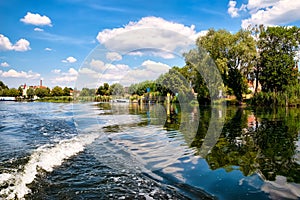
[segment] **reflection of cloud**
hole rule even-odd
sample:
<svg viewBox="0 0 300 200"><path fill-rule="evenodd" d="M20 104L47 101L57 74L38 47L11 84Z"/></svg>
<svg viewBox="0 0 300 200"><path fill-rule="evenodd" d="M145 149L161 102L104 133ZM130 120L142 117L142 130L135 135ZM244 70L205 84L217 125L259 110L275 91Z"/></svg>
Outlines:
<svg viewBox="0 0 300 200"><path fill-rule="evenodd" d="M121 28L110 29L106 29L98 33L97 40L107 48L114 51L122 53L135 52L130 54L137 54L138 50L146 48L161 49L161 50L174 51L179 48L185 48L190 45L194 45L194 41L200 35L195 30L195 26L188 27L182 24L167 21L161 18L153 17L146 17L136 22L129 22L125 27Z"/></svg>
<svg viewBox="0 0 300 200"><path fill-rule="evenodd" d="M261 189L270 195L271 199L299 199L300 197L300 184L292 183L288 183L286 177L282 176L276 176L276 180L274 181L265 181L265 182Z"/></svg>
<svg viewBox="0 0 300 200"><path fill-rule="evenodd" d="M17 41L14 45L10 42L9 38L5 37L4 35L0 34L0 52L1 50L6 51L12 50L17 51L27 51L31 49L30 46L30 42L25 39L21 39Z"/></svg>
<svg viewBox="0 0 300 200"><path fill-rule="evenodd" d="M50 18L44 15L45 16L41 16L41 15L37 13L38 14L34 14L30 12L27 12L26 16L23 16L25 17L19 20L23 22L26 24L30 24L39 26L43 26L47 25L48 26L52 26Z"/></svg>
<svg viewBox="0 0 300 200"><path fill-rule="evenodd" d="M10 78L23 78L32 79L36 79L40 77L40 74L36 73L32 71L31 70L27 72L21 71L19 72L13 69L10 69L10 70L6 72L0 71L0 75L1 77Z"/></svg>

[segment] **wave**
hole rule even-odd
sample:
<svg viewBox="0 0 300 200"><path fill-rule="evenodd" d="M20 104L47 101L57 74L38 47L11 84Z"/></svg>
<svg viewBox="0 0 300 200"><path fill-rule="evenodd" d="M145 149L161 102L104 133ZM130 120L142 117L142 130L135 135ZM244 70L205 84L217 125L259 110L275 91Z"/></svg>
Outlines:
<svg viewBox="0 0 300 200"><path fill-rule="evenodd" d="M31 192L30 188L27 187L27 185L33 182L40 168L48 172L52 172L55 167L59 166L67 159L75 155L84 150L85 146L90 144L100 135L95 133L96 134L90 134L80 135L70 139L62 140L58 143L54 145L44 145L35 150L31 155L28 162L24 166L22 171L11 173L6 173L0 174L0 188L2 188L6 185L8 186L0 191L0 198L3 197L7 199L24 199L25 195Z"/></svg>

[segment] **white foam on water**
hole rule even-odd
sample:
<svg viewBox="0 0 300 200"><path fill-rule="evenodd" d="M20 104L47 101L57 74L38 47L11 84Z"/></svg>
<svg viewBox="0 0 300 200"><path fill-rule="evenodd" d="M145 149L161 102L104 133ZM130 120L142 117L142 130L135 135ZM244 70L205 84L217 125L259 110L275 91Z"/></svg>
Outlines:
<svg viewBox="0 0 300 200"><path fill-rule="evenodd" d="M49 145L45 145L40 147L33 152L28 162L24 167L23 171L15 174L11 174L7 173L0 174L0 185L3 185L3 183L8 183L8 185L12 185L0 191L0 198L4 197L7 199L24 199L25 195L32 191L26 185L32 183L38 173L39 168L49 172L53 171L54 168L61 165L65 160L75 155L84 150L85 146L91 144L100 134L87 134L85 135L77 136L71 139L61 141L55 145L51 146Z"/></svg>

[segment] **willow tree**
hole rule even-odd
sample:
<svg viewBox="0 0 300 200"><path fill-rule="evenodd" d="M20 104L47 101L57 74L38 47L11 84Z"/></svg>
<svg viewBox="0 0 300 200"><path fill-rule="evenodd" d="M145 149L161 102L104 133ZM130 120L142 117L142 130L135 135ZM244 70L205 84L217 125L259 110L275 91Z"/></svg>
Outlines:
<svg viewBox="0 0 300 200"><path fill-rule="evenodd" d="M256 55L256 43L252 36L250 31L246 30L241 30L234 34L228 31L224 30L218 30L210 29L206 35L198 38L197 43L198 48L204 48L215 62L222 76L224 84L231 89L238 100L241 101L242 99L242 94L247 91L247 84L246 80L248 75L254 66L254 63Z"/></svg>

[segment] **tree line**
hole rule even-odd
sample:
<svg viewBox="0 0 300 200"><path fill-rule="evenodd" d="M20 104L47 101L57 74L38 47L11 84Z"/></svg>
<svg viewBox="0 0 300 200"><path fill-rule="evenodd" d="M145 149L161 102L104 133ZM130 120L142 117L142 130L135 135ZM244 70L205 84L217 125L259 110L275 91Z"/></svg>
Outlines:
<svg viewBox="0 0 300 200"><path fill-rule="evenodd" d="M49 97L69 96L71 95L70 92L74 90L71 88L65 87L63 88L59 86L55 86L52 90L50 88L46 87L41 87L43 88L37 87L38 88L30 87L26 90L26 94L24 94L24 97L30 99L36 96L40 98ZM23 95L23 88L20 86L18 89L14 88L10 88L1 81L0 82L0 96L17 97L22 97Z"/></svg>

